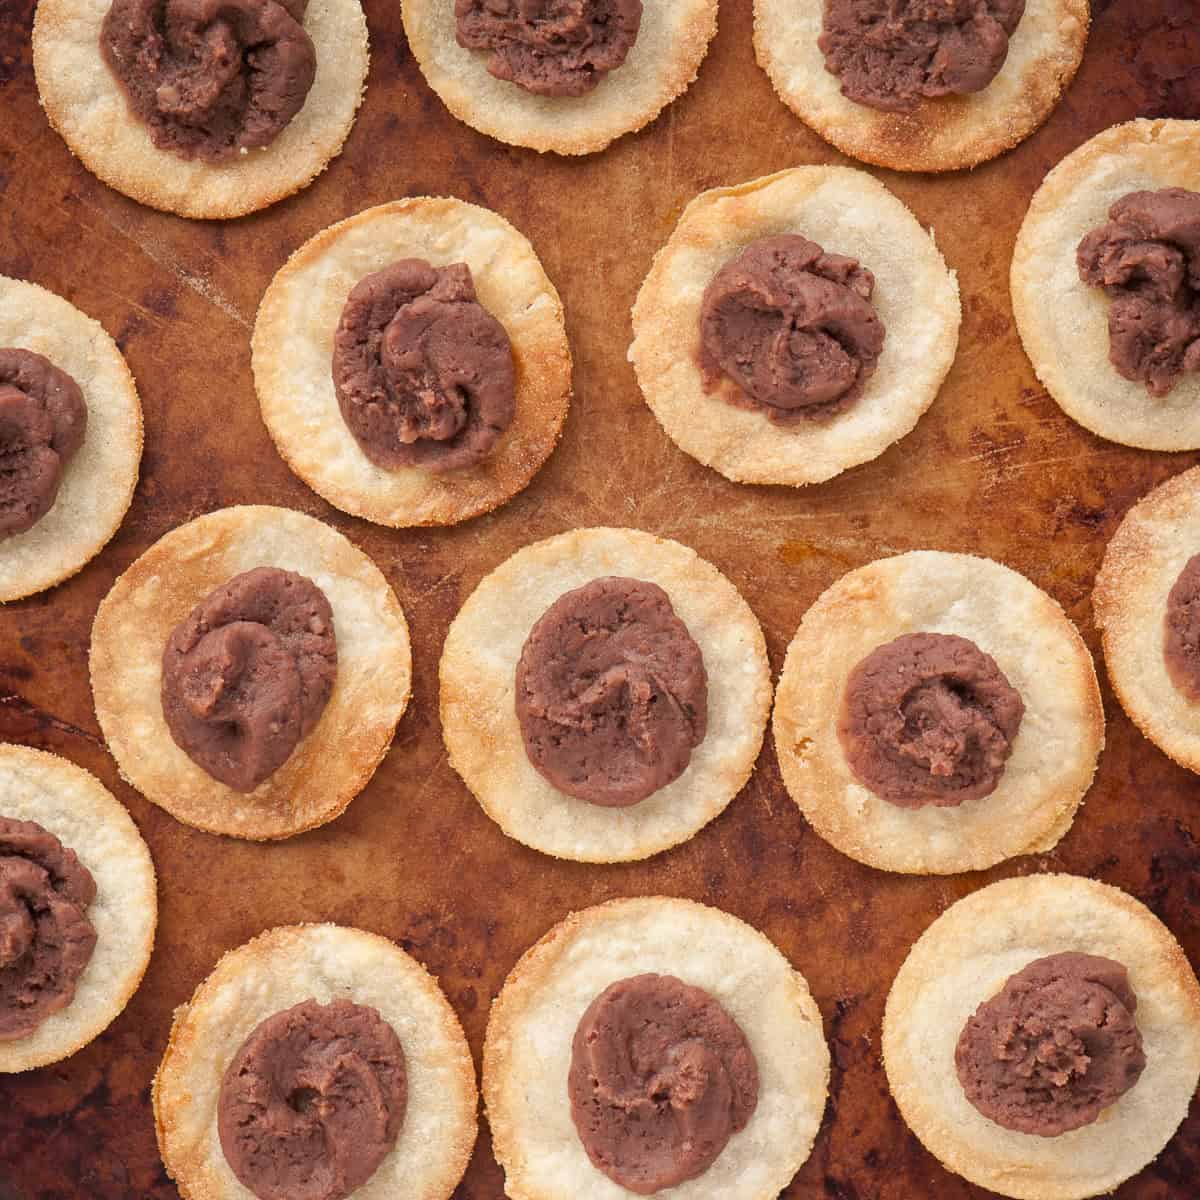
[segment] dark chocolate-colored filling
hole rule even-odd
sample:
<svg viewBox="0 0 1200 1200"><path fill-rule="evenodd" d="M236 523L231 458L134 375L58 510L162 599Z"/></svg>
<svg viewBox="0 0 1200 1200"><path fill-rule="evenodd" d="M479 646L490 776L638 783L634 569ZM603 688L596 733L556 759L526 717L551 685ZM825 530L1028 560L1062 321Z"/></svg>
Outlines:
<svg viewBox="0 0 1200 1200"><path fill-rule="evenodd" d="M1023 14L1026 0L826 0L822 33L817 43L825 56L826 69L839 78L843 94L855 102L886 111L912 111L924 99L975 93L985 88L1005 65L1010 40Z"/></svg>
<svg viewBox="0 0 1200 1200"><path fill-rule="evenodd" d="M308 0L114 0L101 28L102 55L120 84L133 113L146 125L156 146L185 158L217 163L272 143L303 106L316 75L315 47L302 25Z"/></svg>
<svg viewBox="0 0 1200 1200"><path fill-rule="evenodd" d="M1023 701L992 658L965 637L916 632L902 636L874 650L853 669L847 681L837 733L852 771L865 785L882 798L901 807L952 806L987 795L997 787L1025 711Z"/></svg>
<svg viewBox="0 0 1200 1200"><path fill-rule="evenodd" d="M93 953L98 935L86 912L96 896L95 879L74 853L39 824L0 816L0 1042L20 1039L34 1032L50 1015L68 1006L74 998L78 982Z"/></svg>
<svg viewBox="0 0 1200 1200"><path fill-rule="evenodd" d="M606 74L622 65L638 34L642 15L642 0L455 0L457 42L465 48L489 52L487 70L495 77L512 82L534 94L552 96L579 96L594 88Z"/></svg>
<svg viewBox="0 0 1200 1200"><path fill-rule="evenodd" d="M516 712L530 763L554 786L571 796L604 806L629 806L643 800L681 775L704 737L707 723L707 679L701 652L663 590L653 583L605 576L561 596L535 624L523 648L516 672Z"/></svg>
<svg viewBox="0 0 1200 1200"><path fill-rule="evenodd" d="M247 1038L225 1071L217 1104L218 1133L224 1156L240 1182L261 1200L343 1200L369 1180L397 1140L405 1116L408 1094L405 1054L396 1033L374 1008L340 999L324 1005L310 999L264 1019Z"/></svg>
<svg viewBox="0 0 1200 1200"><path fill-rule="evenodd" d="M262 566L234 577L208 595L170 635L163 653L161 695L164 717L174 740L208 775L238 791L251 792L286 762L302 737L315 726L332 692L337 673L337 648L331 607L321 588L302 575Z"/></svg>
<svg viewBox="0 0 1200 1200"><path fill-rule="evenodd" d="M1192 556L1183 568L1169 592L1164 620L1164 661L1169 677L1176 688L1190 703L1200 702L1200 554Z"/></svg>
<svg viewBox="0 0 1200 1200"><path fill-rule="evenodd" d="M1136 1083L1146 1063L1135 1015L1137 1001L1124 966L1106 957L1070 952L1039 958L1008 979L1000 993L980 1006L964 1027L956 1048L956 1071L969 1101L986 1117L1008 1129L1048 1138L1088 1125Z"/></svg>
<svg viewBox="0 0 1200 1200"><path fill-rule="evenodd" d="M1200 372L1200 192L1171 188L1129 193L1110 206L1108 222L1087 234L1077 248L1077 265L1082 281L1102 288L1111 299L1108 316L1110 361L1123 378L1143 382L1150 395L1166 396L1184 372Z"/></svg>
<svg viewBox="0 0 1200 1200"><path fill-rule="evenodd" d="M478 302L469 266L461 263L438 269L419 259L404 259L363 278L351 291L343 310L334 340L333 377L341 415L368 459L386 470L415 466L434 472L466 469L485 460L515 415L515 371L510 343L503 326Z"/></svg>
<svg viewBox="0 0 1200 1200"><path fill-rule="evenodd" d="M614 982L590 1003L574 1034L568 1081L572 1118L590 1160L620 1186L647 1196L701 1175L717 1159L731 1136L745 1128L757 1105L759 1080L756 1060L739 1025L709 993L669 975L645 974Z"/></svg>
<svg viewBox="0 0 1200 1200"><path fill-rule="evenodd" d="M755 240L722 267L706 288L701 306L699 362L706 387L712 391L724 375L737 386L719 391L730 403L760 411L779 424L825 419L845 411L861 396L866 381L875 369L885 338L885 329L871 302L875 278L852 258L824 253L820 246L798 235L779 235Z"/></svg>
<svg viewBox="0 0 1200 1200"><path fill-rule="evenodd" d="M24 349L0 348L0 539L30 530L52 507L58 495L64 469L83 443L87 424L87 408L80 388L73 378L39 354Z"/></svg>

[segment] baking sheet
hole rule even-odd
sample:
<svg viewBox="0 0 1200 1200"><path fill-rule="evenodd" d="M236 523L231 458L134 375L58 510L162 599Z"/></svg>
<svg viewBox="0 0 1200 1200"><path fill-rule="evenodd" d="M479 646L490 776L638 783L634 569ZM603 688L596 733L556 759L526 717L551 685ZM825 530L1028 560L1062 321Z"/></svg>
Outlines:
<svg viewBox="0 0 1200 1200"><path fill-rule="evenodd" d="M1135 115L1200 116L1200 7L1192 0L1101 1L1081 74L1046 126L1014 152L970 173L921 178L874 170L933 231L962 288L964 317L958 357L939 399L914 432L876 461L809 491L736 486L685 456L664 436L641 399L626 359L629 308L652 257L696 192L802 163L845 162L780 104L752 57L750 0L722 0L719 33L694 87L646 130L582 161L501 146L453 120L423 81L404 43L397 0L365 0L374 51L366 101L343 156L310 189L265 213L229 224L194 223L145 209L98 183L72 159L39 110L28 52L33 0L0 0L0 273L32 279L67 297L116 335L140 384L148 430L141 481L129 516L111 545L72 582L0 611L0 737L54 750L93 770L132 811L159 868L161 913L157 948L141 990L105 1035L63 1064L0 1081L0 1185L21 1200L174 1198L155 1146L148 1090L172 1015L223 952L274 924L328 919L391 936L440 976L478 1058L489 1002L520 953L567 911L618 896L661 892L717 904L765 931L807 977L824 1016L834 1062L830 1102L813 1155L784 1195L798 1200L960 1200L988 1195L944 1171L907 1130L889 1099L879 1056L879 1027L888 985L912 942L943 907L996 877L1061 869L1119 884L1152 906L1200 965L1200 780L1172 764L1134 730L1103 681L1109 736L1096 783L1072 830L1054 853L951 879L886 876L844 858L809 830L785 792L769 745L750 784L722 816L689 843L639 865L599 867L552 861L502 836L446 764L437 718L436 666L453 613L483 575L524 543L573 527L601 523L636 526L689 543L735 581L763 623L775 671L806 606L842 572L884 554L925 547L988 554L1022 571L1061 601L1096 651L1088 593L1106 541L1133 499L1200 457L1140 452L1101 442L1070 422L1039 387L1013 329L1006 281L1012 242L1030 196L1047 169L1100 128ZM99 737L87 680L87 644L93 611L118 573L161 534L201 512L244 501L288 505L329 521L375 558L399 593L414 636L415 693L390 754L366 790L333 825L275 846L245 844L186 829L121 783ZM495 514L449 530L393 532L336 513L287 471L268 438L252 391L248 339L258 299L287 254L326 224L372 204L414 194L451 194L498 210L529 236L564 298L575 363L575 402L561 446L528 491ZM1200 1103L1159 1161L1116 1193L1121 1200L1172 1200L1200 1195ZM503 1185L484 1127L457 1200L500 1200Z"/></svg>

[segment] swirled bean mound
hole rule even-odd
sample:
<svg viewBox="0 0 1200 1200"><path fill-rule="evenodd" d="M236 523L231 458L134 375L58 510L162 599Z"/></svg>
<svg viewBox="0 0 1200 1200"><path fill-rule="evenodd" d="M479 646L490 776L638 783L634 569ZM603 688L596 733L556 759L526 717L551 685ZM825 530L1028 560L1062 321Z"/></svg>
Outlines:
<svg viewBox="0 0 1200 1200"><path fill-rule="evenodd" d="M251 792L286 762L300 740L315 726L332 692L337 672L337 651L332 610L321 588L302 575L262 566L236 576L210 593L170 635L163 653L161 694L164 717L175 742L211 777L240 792Z"/></svg>
<svg viewBox="0 0 1200 1200"><path fill-rule="evenodd" d="M1044 1137L1056 1136L1091 1123L1136 1083L1146 1063L1135 1015L1137 1001L1124 966L1108 958L1073 952L1039 958L1009 978L1000 993L979 1007L965 1025L956 1048L956 1069L968 1100L987 1118L1011 1130Z"/></svg>
<svg viewBox="0 0 1200 1200"><path fill-rule="evenodd" d="M0 817L0 1041L16 1040L30 1034L49 1016L71 1004L80 977L92 956L98 936L86 912L96 896L95 880L73 851L62 846L60 840L36 823Z"/></svg>
<svg viewBox="0 0 1200 1200"><path fill-rule="evenodd" d="M269 146L302 108L316 75L315 49L302 24L308 0L114 0L101 26L101 53L125 94L131 110L148 128L155 146L185 158L219 163L244 152Z"/></svg>
<svg viewBox="0 0 1200 1200"><path fill-rule="evenodd" d="M513 82L533 94L552 96L579 96L595 88L604 76L622 65L638 34L642 13L642 0L455 0L456 40L465 48L489 52L488 71L497 78Z"/></svg>
<svg viewBox="0 0 1200 1200"><path fill-rule="evenodd" d="M437 269L420 259L404 259L361 279L348 296L334 337L333 380L342 417L367 458L385 470L416 466L434 472L461 470L484 461L515 414L515 374L510 342L502 325L478 303L469 266L460 263Z"/></svg>
<svg viewBox="0 0 1200 1200"><path fill-rule="evenodd" d="M846 684L838 735L852 771L864 784L882 798L901 807L953 806L991 794L998 784L1024 713L1024 702L992 658L964 637L931 633L905 634L874 650L851 671Z"/></svg>
<svg viewBox="0 0 1200 1200"><path fill-rule="evenodd" d="M1171 188L1129 193L1110 206L1108 222L1087 234L1077 249L1078 271L1083 282L1102 288L1111 298L1108 317L1111 363L1124 378L1143 383L1150 395L1166 396L1184 372L1200 372L1200 192Z"/></svg>
<svg viewBox="0 0 1200 1200"><path fill-rule="evenodd" d="M517 715L529 761L556 789L597 805L625 807L642 801L683 773L707 729L707 677L699 648L673 609L665 591L650 582L606 576L567 593L550 606L530 631L518 663L515 686Z"/></svg>
<svg viewBox="0 0 1200 1200"><path fill-rule="evenodd" d="M217 1109L218 1134L225 1158L239 1181L261 1200L343 1200L369 1180L397 1140L408 1104L405 1054L396 1034L374 1008L339 999L326 1005L309 1000L266 1018L250 1034L228 1066L223 1079Z"/></svg>
<svg viewBox="0 0 1200 1200"><path fill-rule="evenodd" d="M22 349L0 348L0 539L23 532L34 526L53 506L61 484L64 469L83 443L87 422L87 408L81 390L73 378L39 354Z"/></svg>
<svg viewBox="0 0 1200 1200"><path fill-rule="evenodd" d="M667 975L645 974L614 982L592 1002L581 1019L574 1036L568 1081L572 1118L590 1160L620 1186L647 1196L701 1175L717 1159L731 1136L745 1128L758 1103L758 1064L740 1027L708 992Z"/></svg>
<svg viewBox="0 0 1200 1200"><path fill-rule="evenodd" d="M705 290L701 308L699 361L706 388L713 389L723 374L737 385L737 390L723 389L720 394L729 402L761 412L780 425L830 417L847 410L861 395L882 351L886 331L871 302L875 278L853 258L825 253L817 244L797 235L780 235L756 239L720 269Z"/></svg>
<svg viewBox="0 0 1200 1200"><path fill-rule="evenodd" d="M997 76L1007 57L1009 42L1024 12L1025 0L826 0L822 33L818 42L829 71L839 78L843 94L855 102L885 111L912 111L922 100L980 92Z"/></svg>

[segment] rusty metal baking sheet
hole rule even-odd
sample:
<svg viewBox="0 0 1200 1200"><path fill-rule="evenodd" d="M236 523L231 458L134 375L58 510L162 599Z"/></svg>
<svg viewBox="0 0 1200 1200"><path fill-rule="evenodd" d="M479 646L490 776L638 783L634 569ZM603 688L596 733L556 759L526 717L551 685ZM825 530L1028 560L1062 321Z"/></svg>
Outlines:
<svg viewBox="0 0 1200 1200"><path fill-rule="evenodd" d="M33 0L0 0L0 273L34 280L67 297L116 336L140 385L147 443L134 505L115 540L73 581L0 611L0 737L53 750L93 770L131 810L158 865L161 911L157 947L143 985L121 1017L94 1043L59 1065L0 1080L0 1192L22 1200L174 1198L155 1146L148 1088L173 1014L224 951L275 924L326 919L360 926L394 938L439 976L478 1057L489 1004L519 954L567 911L614 897L655 892L723 906L765 932L807 977L823 1013L834 1062L830 1101L813 1154L784 1195L799 1200L962 1200L987 1194L943 1170L908 1131L890 1100L878 1053L886 990L911 943L946 905L996 877L1064 869L1127 888L1165 920L1200 967L1200 779L1173 765L1133 729L1103 679L1109 736L1096 783L1071 832L1053 853L950 879L879 874L840 855L808 829L785 792L769 745L750 784L721 817L686 844L641 864L599 867L550 860L504 837L446 764L437 717L436 664L449 620L479 579L524 543L596 522L636 526L689 543L735 581L764 625L774 670L807 605L842 572L884 554L927 547L991 555L1023 572L1059 599L1098 652L1088 593L1106 541L1133 499L1200 457L1140 452L1100 441L1069 421L1038 385L1014 332L1006 282L1012 243L1030 196L1049 167L1101 128L1136 115L1200 116L1200 5L1193 0L1099 0L1082 72L1044 128L1014 152L972 172L925 178L875 171L934 232L961 284L964 314L958 357L938 400L913 432L876 461L808 491L737 486L686 457L663 435L641 398L625 358L634 293L685 203L700 190L799 164L845 161L786 111L752 57L750 0L722 0L719 32L694 86L646 130L577 162L501 146L453 120L422 79L403 40L398 0L365 0L374 50L366 100L344 153L314 185L276 208L230 224L193 223L146 209L99 184L70 155L39 110L29 52ZM197 514L242 501L284 504L328 520L375 558L401 597L414 635L415 695L383 767L340 820L282 844L254 845L186 829L121 782L98 733L85 662L92 614L115 577L160 535ZM498 210L529 236L563 297L575 360L575 401L561 446L529 489L497 513L448 530L393 532L335 512L287 471L261 424L249 367L249 333L259 296L288 253L325 225L374 203L419 194L451 194ZM1200 1102L1184 1125L1160 1160L1116 1193L1123 1200L1200 1197ZM484 1126L457 1200L500 1200L503 1184Z"/></svg>

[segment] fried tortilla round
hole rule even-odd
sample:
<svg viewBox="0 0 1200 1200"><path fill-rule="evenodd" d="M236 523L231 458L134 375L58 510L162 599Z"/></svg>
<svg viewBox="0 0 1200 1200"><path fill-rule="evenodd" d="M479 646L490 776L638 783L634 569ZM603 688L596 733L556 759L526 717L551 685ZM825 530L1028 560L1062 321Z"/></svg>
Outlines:
<svg viewBox="0 0 1200 1200"><path fill-rule="evenodd" d="M399 602L379 568L341 534L313 518L291 510L266 506L237 506L196 518L163 536L121 575L99 607L92 630L90 673L98 720L124 778L183 823L208 831L257 840L285 838L335 819L369 780L385 754L410 695L411 659L407 626ZM334 689L318 722L279 769L249 794L242 794L215 780L174 743L161 706L162 655L169 635L211 591L242 572L265 566L295 572L315 582L332 605L338 660Z"/></svg>
<svg viewBox="0 0 1200 1200"><path fill-rule="evenodd" d="M253 336L253 369L264 420L281 455L297 475L337 508L380 524L397 527L452 524L494 509L527 486L557 444L570 402L571 360L559 297L527 239L498 214L451 198L414 198L377 206L327 228L296 251L276 276L261 302ZM437 268L464 261L470 268L480 304L503 325L511 344L516 374L516 416L486 459L477 466L439 474L417 467L383 469L369 461L340 413L331 370L334 336L349 293L362 277L409 257L422 258Z"/></svg>
<svg viewBox="0 0 1200 1200"><path fill-rule="evenodd" d="M955 356L961 314L956 276L947 268L933 240L903 203L867 173L850 168L810 166L790 169L739 185L705 191L690 202L664 247L658 252L632 310L634 338L628 353L645 398L665 431L685 452L734 481L798 485L821 482L877 456L912 429L932 403ZM778 425L761 412L732 405L719 392L737 386L724 377L712 394L705 390L699 363L700 317L705 289L720 269L752 241L782 234L797 234L816 242L825 252L855 258L876 277L872 303L887 330L882 355L861 396L844 412L831 418Z"/></svg>
<svg viewBox="0 0 1200 1200"><path fill-rule="evenodd" d="M128 510L138 478L143 442L142 409L133 379L118 346L99 324L64 299L32 283L0 276L0 348L20 348L40 354L72 377L81 389L89 412L83 445L67 464L53 507L34 525L23 533L0 540L0 602L18 599L44 590L75 574L103 548L116 532Z"/></svg>
<svg viewBox="0 0 1200 1200"><path fill-rule="evenodd" d="M739 1026L756 1059L759 1079L758 1103L746 1127L733 1135L705 1173L669 1189L672 1200L775 1200L809 1156L826 1103L831 1064L820 1013L805 980L762 933L723 911L684 899L646 897L611 901L567 916L520 958L491 1008L483 1054L483 1089L496 1157L506 1172L505 1193L514 1200L560 1200L567 1196L587 1196L589 1200L620 1200L630 1194L591 1164L572 1120L567 1081L575 1030L587 1006L611 983L644 973L668 974L709 993Z"/></svg>
<svg viewBox="0 0 1200 1200"><path fill-rule="evenodd" d="M1200 1077L1200 987L1177 940L1143 904L1118 889L1086 878L1053 874L1008 879L983 888L945 910L916 942L895 979L886 1003L882 1039L883 1058L892 1094L909 1127L946 1168L983 1187L1017 1200L1078 1200L1110 1192L1157 1157L1184 1118ZM1066 951L1109 957L1125 967L1137 999L1136 1015L1147 1063L1139 1081L1090 1124L1051 1138L1012 1131L984 1117L967 1099L956 1072L955 1049L965 1023L980 1005L1000 992L1008 978L1035 960Z"/></svg>
<svg viewBox="0 0 1200 1200"><path fill-rule="evenodd" d="M303 107L272 143L223 164L187 159L154 145L147 127L135 116L118 81L101 55L101 29L112 0L39 0L33 31L33 62L42 104L51 122L80 161L103 182L143 204L186 217L204 219L234 218L262 209L300 190L314 179L340 151L350 131L363 94L369 59L367 25L359 0L309 0L303 24L316 50L316 76Z"/></svg>
<svg viewBox="0 0 1200 1200"><path fill-rule="evenodd" d="M760 748L771 701L770 670L760 625L734 585L688 547L632 529L595 528L564 533L520 550L486 577L464 604L448 632L440 665L442 727L450 761L487 812L509 836L547 854L589 863L643 859L689 838L722 811L748 780ZM708 677L706 737L693 751L684 774L639 803L625 808L603 807L569 796L555 788L530 764L515 709L515 673L526 639L540 616L563 594L605 575L648 581L661 587L700 650Z"/></svg>
<svg viewBox="0 0 1200 1200"><path fill-rule="evenodd" d="M913 112L886 112L853 101L842 94L839 77L828 71L818 41L823 29L824 0L754 0L754 43L756 56L783 102L817 133L852 158L896 170L934 172L972 167L1011 149L1037 129L1049 115L1081 63L1090 20L1088 0L1029 0L1009 45L1003 68L983 90L972 94L922 100Z"/></svg>
<svg viewBox="0 0 1200 1200"><path fill-rule="evenodd" d="M1076 629L1052 598L1013 570L986 558L932 551L916 551L873 562L848 573L826 590L806 613L788 651L777 693L772 729L785 786L815 830L845 854L878 869L917 874L949 874L988 867L1013 856L1050 850L1066 833L1091 782L1104 741L1103 709L1092 658ZM903 808L879 797L854 776L837 732L849 674L878 646L917 631L966 637L994 660L1024 703L1024 714L997 787L990 794L950 807Z"/></svg>
<svg viewBox="0 0 1200 1200"><path fill-rule="evenodd" d="M487 70L488 55L457 44L454 0L406 0L401 11L409 45L426 80L453 115L478 131L506 143L567 155L581 155L601 150L619 136L642 128L693 83L717 26L717 0L646 0L638 34L623 64L601 79L595 88L579 96L545 96L532 94L514 83L493 77Z"/></svg>
<svg viewBox="0 0 1200 1200"><path fill-rule="evenodd" d="M188 1003L178 1009L152 1091L158 1144L167 1170L186 1200L253 1200L252 1193L239 1182L225 1159L218 1136L217 1113L224 1072L251 1032L266 1018L309 999L323 1005L342 1000L374 1008L397 1035L404 1051L408 1100L398 1139L369 1180L354 1191L354 1200L448 1200L465 1170L477 1133L475 1068L460 1023L437 982L422 965L386 938L356 929L329 924L278 927L225 954Z"/></svg>
<svg viewBox="0 0 1200 1200"><path fill-rule="evenodd" d="M91 773L56 755L13 744L0 744L0 817L36 822L77 855L96 883L96 896L85 912L96 933L95 950L79 978L72 1003L48 1016L30 1035L13 1041L0 1041L0 1073L23 1071L53 1063L74 1053L97 1037L122 1011L139 986L151 956L157 920L156 876L149 851L128 812Z"/></svg>
<svg viewBox="0 0 1200 1200"><path fill-rule="evenodd" d="M1099 288L1081 281L1075 255L1082 237L1107 222L1110 206L1129 192L1177 187L1200 191L1200 121L1142 119L1111 127L1084 143L1050 171L1034 195L1015 244L1010 277L1014 313L1023 345L1043 386L1068 415L1092 432L1117 443L1153 450L1200 449L1200 372L1184 372L1164 398L1149 394L1144 383L1123 378L1109 361L1109 297Z"/></svg>
<svg viewBox="0 0 1200 1200"><path fill-rule="evenodd" d="M1105 661L1112 687L1123 708L1146 737L1182 766L1200 773L1200 708L1177 689L1168 674L1164 657L1165 623L1168 597L1186 563L1200 551L1200 468L1192 468L1158 486L1128 511L1108 546L1094 586L1093 603L1096 624L1101 631Z"/></svg>

